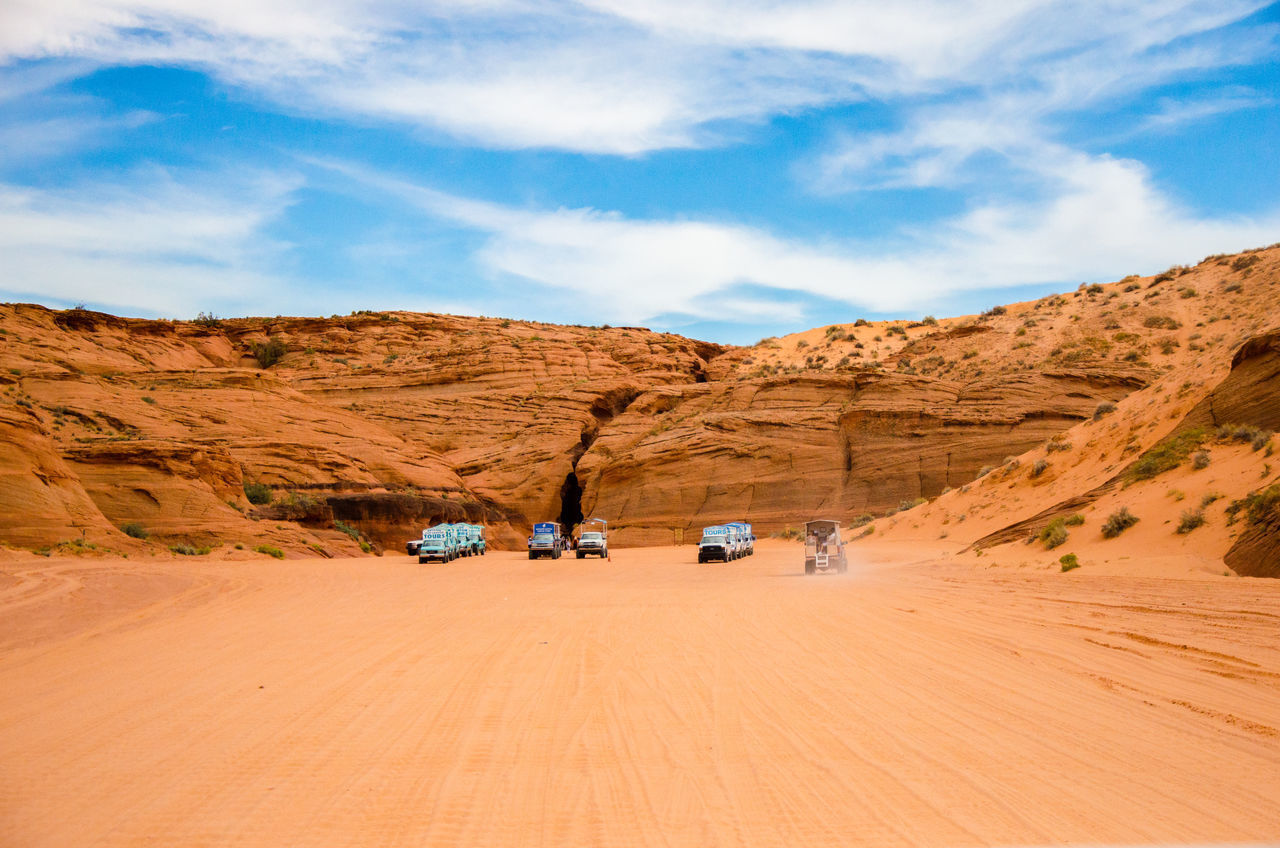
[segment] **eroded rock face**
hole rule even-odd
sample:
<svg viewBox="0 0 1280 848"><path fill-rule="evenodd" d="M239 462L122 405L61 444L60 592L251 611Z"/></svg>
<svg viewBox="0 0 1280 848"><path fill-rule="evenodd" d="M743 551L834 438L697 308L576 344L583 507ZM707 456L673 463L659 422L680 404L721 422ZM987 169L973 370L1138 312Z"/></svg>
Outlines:
<svg viewBox="0 0 1280 848"><path fill-rule="evenodd" d="M1087 418L1102 400L1116 400L1148 383L1150 367L1102 350L1076 323L1035 310L1040 333L1052 319L1080 356L1055 355L1049 365L985 355L1023 347L1016 320L938 327L912 325L896 336L869 324L857 329L869 346L903 337L893 367L857 363L758 377L757 349L730 348L632 328L561 327L499 320L391 313L317 319L237 319L203 324L123 319L92 312L1 306L0 364L7 380L3 421L13 434L2 470L18 481L12 514L0 519L0 539L32 545L66 538L66 528L84 526L109 536L125 523L140 522L161 538L354 549L356 542L334 528L335 520L354 527L376 546L395 551L428 524L447 519L487 523L498 546L521 546L532 522L595 515L609 520L615 545L689 540L705 524L742 518L763 534L817 515L845 518L936 495ZM252 347L272 339L284 344L285 356L269 369L258 365ZM245 497L245 484L266 484L279 503L254 508ZM921 374L930 356L948 363Z"/></svg>
<svg viewBox="0 0 1280 848"><path fill-rule="evenodd" d="M22 406L0 409L0 539L9 544L34 548L78 537L83 529L99 535L110 534L113 529L83 487L75 474L47 438L36 415Z"/></svg>
<svg viewBox="0 0 1280 848"><path fill-rule="evenodd" d="M1266 428L1272 430L1280 429L1280 333L1266 333L1249 339L1233 355L1230 374L1205 397L1187 417L1186 426L1241 424Z"/></svg>
<svg viewBox="0 0 1280 848"><path fill-rule="evenodd" d="M619 544L666 543L686 537L710 522L743 519L765 533L796 522L796 515L848 516L880 511L971 481L981 468L1037 444L1092 413L1099 401L1124 396L1134 383L1103 373L1055 372L968 385L894 373L764 380L660 388L641 395L596 441L577 467L584 486L584 512L608 517Z"/></svg>
<svg viewBox="0 0 1280 848"><path fill-rule="evenodd" d="M642 330L546 326L494 320L383 314L330 319L246 319L199 324L134 320L80 310L54 312L30 305L1 306L0 360L5 365L14 454L3 467L20 480L11 514L0 518L0 539L23 545L56 542L83 525L110 536L126 523L141 523L157 538L202 544L212 540L331 545L349 538L341 533L316 534L335 519L356 526L373 545L395 550L426 525L444 519L487 523L498 546L521 546L532 522L557 518L576 463L606 424L647 387L703 381L706 362L724 347ZM275 367L263 369L252 355L254 344L279 339L288 351ZM243 485L264 484L283 505L251 506Z"/></svg>

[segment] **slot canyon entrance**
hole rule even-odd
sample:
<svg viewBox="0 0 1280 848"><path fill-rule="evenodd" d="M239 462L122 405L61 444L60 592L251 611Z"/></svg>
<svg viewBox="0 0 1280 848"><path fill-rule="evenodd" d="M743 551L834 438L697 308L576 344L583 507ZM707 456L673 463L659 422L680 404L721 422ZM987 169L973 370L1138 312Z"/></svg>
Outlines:
<svg viewBox="0 0 1280 848"><path fill-rule="evenodd" d="M582 495L582 489L575 472L569 472L561 489L561 511L558 519L563 531L567 535L571 535L573 531L582 521L583 517L581 501Z"/></svg>

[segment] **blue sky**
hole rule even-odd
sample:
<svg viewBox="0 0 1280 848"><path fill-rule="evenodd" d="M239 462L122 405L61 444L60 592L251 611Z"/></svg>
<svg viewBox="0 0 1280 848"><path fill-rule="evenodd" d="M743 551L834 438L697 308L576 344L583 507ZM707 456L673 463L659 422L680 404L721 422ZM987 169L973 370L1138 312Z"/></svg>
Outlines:
<svg viewBox="0 0 1280 848"><path fill-rule="evenodd" d="M15 0L0 7L0 298L158 317L344 314L356 309L410 309L590 324L641 325L735 343L854 318L948 315L1280 241L1280 5L1240 0L906 0L902 3L745 0L354 2L349 1Z"/></svg>

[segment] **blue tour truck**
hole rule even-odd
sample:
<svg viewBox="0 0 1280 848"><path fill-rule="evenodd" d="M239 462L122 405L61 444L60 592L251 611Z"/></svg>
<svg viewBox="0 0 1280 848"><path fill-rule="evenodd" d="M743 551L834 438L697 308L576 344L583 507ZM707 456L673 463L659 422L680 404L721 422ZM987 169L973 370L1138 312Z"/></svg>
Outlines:
<svg viewBox="0 0 1280 848"><path fill-rule="evenodd" d="M558 522L541 522L534 524L533 533L528 540L528 558L531 560L544 557L559 559L568 545Z"/></svg>
<svg viewBox="0 0 1280 848"><path fill-rule="evenodd" d="M703 528L703 535L699 545L698 562L702 563L717 560L727 562L735 558L735 548L733 538L733 531L727 525L715 525Z"/></svg>
<svg viewBox="0 0 1280 848"><path fill-rule="evenodd" d="M449 562L459 557L459 547L457 537L451 525L438 525L424 530L417 549L418 563L425 563L433 561Z"/></svg>
<svg viewBox="0 0 1280 848"><path fill-rule="evenodd" d="M755 537L752 533L751 525L744 522L731 522L724 524L711 526L704 528L702 538L699 544L698 562L720 561L727 562L753 554Z"/></svg>
<svg viewBox="0 0 1280 848"><path fill-rule="evenodd" d="M454 523L443 526L452 530L459 556L466 557L485 554L488 550L484 537L482 525L476 525L465 523Z"/></svg>
<svg viewBox="0 0 1280 848"><path fill-rule="evenodd" d="M753 534L751 524L744 522L730 522L727 526L734 529L739 551L739 556L750 556L754 554L754 544L755 538Z"/></svg>
<svg viewBox="0 0 1280 848"><path fill-rule="evenodd" d="M412 540L405 545L409 556L419 556L419 562L438 561L448 562L460 556L484 555L487 551L487 543L485 538L483 525L460 523L441 523L424 530L420 539Z"/></svg>

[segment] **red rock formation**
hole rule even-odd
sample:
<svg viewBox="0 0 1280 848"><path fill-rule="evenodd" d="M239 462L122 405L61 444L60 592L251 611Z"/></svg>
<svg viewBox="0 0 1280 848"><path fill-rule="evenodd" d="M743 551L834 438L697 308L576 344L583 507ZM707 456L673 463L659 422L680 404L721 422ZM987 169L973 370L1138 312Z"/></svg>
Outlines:
<svg viewBox="0 0 1280 848"><path fill-rule="evenodd" d="M30 305L0 305L0 428L6 433L0 470L6 481L0 541L27 546L54 543L84 530L121 544L121 525L142 522L156 540L354 550L356 542L334 522L357 528L367 546L396 550L425 524L444 519L486 522L500 545L521 545L531 523L584 512L609 519L616 544L672 541L710 522L745 518L767 533L819 513L842 517L877 513L963 485L982 470L1089 419L1099 401L1125 398L1176 366L1203 361L1203 374L1216 370L1235 340L1254 335L1272 319L1280 250L1268 250L1240 271L1227 258L1139 284L1131 280L1007 307L983 316L906 324L858 322L735 349L635 328L563 327L493 319L398 313L184 322L127 319L81 310L57 312ZM1243 359L1195 414L1214 422L1272 408L1279 393L1262 391L1275 367L1274 339ZM281 504L253 507L243 485L266 484ZM280 361L264 369L253 350L274 339L284 347ZM1082 492L1101 482L1079 474Z"/></svg>

